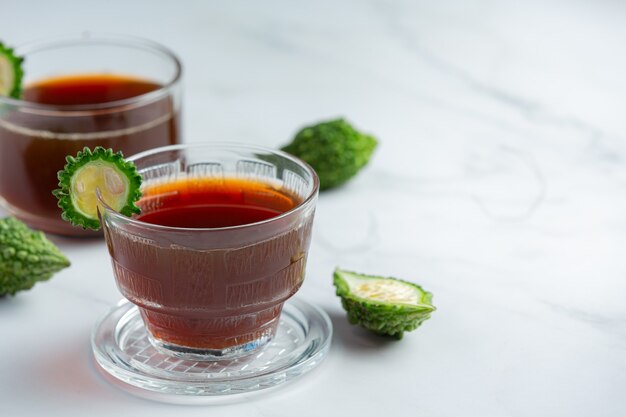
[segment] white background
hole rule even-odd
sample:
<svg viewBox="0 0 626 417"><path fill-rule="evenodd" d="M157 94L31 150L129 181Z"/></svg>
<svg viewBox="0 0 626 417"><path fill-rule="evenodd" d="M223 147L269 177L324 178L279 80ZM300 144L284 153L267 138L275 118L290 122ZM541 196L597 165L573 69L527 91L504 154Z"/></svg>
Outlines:
<svg viewBox="0 0 626 417"><path fill-rule="evenodd" d="M372 164L349 185L320 196L306 282L298 296L321 306L331 316L335 329L332 350L321 367L284 388L235 404L206 407L171 406L138 399L106 383L94 368L88 338L94 322L119 299L103 242L54 238L72 261L72 267L26 293L0 301L0 414L8 416L379 416L626 416L626 111L626 3L618 1L241 1L0 1L0 38L11 44L87 30L137 35L159 41L178 52L185 66L184 141L244 141L275 147L285 144L302 125L340 115L381 139ZM336 265L355 270L397 276L417 282L435 294L436 313L424 326L400 342L387 341L348 325L330 281Z"/></svg>

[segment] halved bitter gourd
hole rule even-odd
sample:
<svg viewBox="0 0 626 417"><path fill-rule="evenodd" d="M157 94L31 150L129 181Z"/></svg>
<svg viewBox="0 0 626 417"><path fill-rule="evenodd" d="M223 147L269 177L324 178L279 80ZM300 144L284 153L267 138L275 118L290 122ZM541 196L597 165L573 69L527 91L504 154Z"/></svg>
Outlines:
<svg viewBox="0 0 626 417"><path fill-rule="evenodd" d="M341 298L343 307L347 312L350 323L360 325L373 332L401 339L404 332L414 330L430 317L435 308L432 304L432 294L422 289L419 285L406 281L394 278L361 274L340 269L336 269L334 273L334 283L337 295Z"/></svg>
<svg viewBox="0 0 626 417"><path fill-rule="evenodd" d="M97 230L101 227L98 217L98 203L96 192L98 191L107 205L122 214L128 216L141 212L135 203L141 196L140 188L141 184L141 177L138 173L134 164L123 159L122 152L115 153L110 149L96 147L93 151L86 147L74 157L70 156L66 157L67 163L62 171L58 171L59 188L52 192L58 199L58 206L63 210L62 215L63 219L70 222L75 226Z"/></svg>

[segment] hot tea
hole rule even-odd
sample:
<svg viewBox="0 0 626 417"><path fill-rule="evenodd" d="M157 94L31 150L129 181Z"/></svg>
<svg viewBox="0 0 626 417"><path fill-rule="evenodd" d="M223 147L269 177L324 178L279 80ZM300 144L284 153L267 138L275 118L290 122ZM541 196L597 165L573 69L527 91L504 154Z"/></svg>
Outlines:
<svg viewBox="0 0 626 417"><path fill-rule="evenodd" d="M271 185L256 181L241 179L194 178L174 181L149 187L143 191L143 199L138 203L145 211L137 218L144 222L171 227L196 228L218 228L235 226L258 222L274 217L295 207L299 202L298 198L274 189ZM159 207L150 207L153 196L159 197Z"/></svg>
<svg viewBox="0 0 626 417"><path fill-rule="evenodd" d="M30 102L53 105L82 105L104 103L126 99L151 92L162 87L158 84L150 81L128 76L112 74L77 74L75 75L53 77L45 79L27 86L23 93L22 99Z"/></svg>
<svg viewBox="0 0 626 417"><path fill-rule="evenodd" d="M85 146L92 148L99 145L130 155L150 148L177 143L178 132L175 110L170 97L162 97L140 106L128 104L125 108L102 109L95 111L73 111L64 108L63 116L53 111L12 112L0 118L0 194L9 208L31 225L44 230L64 234L77 234L83 231L72 227L60 218L60 210L56 204L56 199L51 193L57 186L57 171L63 168L66 155L74 155ZM161 86L150 81L119 75L83 74L52 78L27 86L23 97L26 102L57 106L94 105L128 99L158 90Z"/></svg>
<svg viewBox="0 0 626 417"><path fill-rule="evenodd" d="M217 351L272 337L277 326L283 302L297 291L303 280L313 215L287 216L303 199L286 189L273 183L241 178L183 177L144 186L142 199L137 203L143 211L136 219L143 223L110 228L104 220L107 241L119 288L124 296L139 307L149 332L154 338L170 347L180 346ZM163 226L155 229L143 228L141 224Z"/></svg>

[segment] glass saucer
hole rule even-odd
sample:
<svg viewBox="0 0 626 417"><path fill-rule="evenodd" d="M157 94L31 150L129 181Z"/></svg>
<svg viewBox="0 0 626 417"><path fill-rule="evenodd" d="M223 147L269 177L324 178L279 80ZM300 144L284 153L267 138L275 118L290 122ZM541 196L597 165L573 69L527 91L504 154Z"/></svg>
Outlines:
<svg viewBox="0 0 626 417"><path fill-rule="evenodd" d="M285 303L276 334L266 346L245 356L234 359L219 359L207 361L185 360L159 352L150 342L137 307L124 299L113 308L97 323L92 335L92 347L96 361L106 377L117 386L139 396L159 401L179 403L210 403L219 398L235 399L237 394L245 394L270 388L283 384L315 368L327 354L331 343L332 326L327 314L318 308L299 299L292 299Z"/></svg>

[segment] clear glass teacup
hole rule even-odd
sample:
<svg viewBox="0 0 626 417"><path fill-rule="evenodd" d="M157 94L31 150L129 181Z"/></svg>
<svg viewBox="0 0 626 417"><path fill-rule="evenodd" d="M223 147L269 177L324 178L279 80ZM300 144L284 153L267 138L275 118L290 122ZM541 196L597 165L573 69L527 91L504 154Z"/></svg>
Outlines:
<svg viewBox="0 0 626 417"><path fill-rule="evenodd" d="M175 356L196 360L240 356L266 344L275 334L284 302L296 293L303 281L319 184L316 174L307 164L285 153L250 145L203 144L199 145L175 145L144 152L131 157L143 179L142 196L138 203L143 213L132 218L121 215L99 200L99 211L117 285L123 296L138 307L152 343L158 350Z"/></svg>

